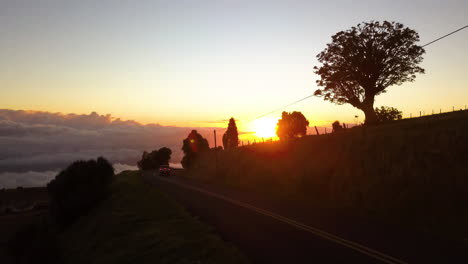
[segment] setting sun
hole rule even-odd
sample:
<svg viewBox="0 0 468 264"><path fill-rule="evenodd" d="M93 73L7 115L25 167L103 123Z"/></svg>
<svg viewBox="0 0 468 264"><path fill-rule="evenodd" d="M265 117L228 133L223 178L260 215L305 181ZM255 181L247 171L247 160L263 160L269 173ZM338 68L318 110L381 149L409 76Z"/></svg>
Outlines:
<svg viewBox="0 0 468 264"><path fill-rule="evenodd" d="M252 129L257 137L268 138L276 137L276 128L278 120L274 118L268 117L264 118L263 118L253 121L252 125Z"/></svg>

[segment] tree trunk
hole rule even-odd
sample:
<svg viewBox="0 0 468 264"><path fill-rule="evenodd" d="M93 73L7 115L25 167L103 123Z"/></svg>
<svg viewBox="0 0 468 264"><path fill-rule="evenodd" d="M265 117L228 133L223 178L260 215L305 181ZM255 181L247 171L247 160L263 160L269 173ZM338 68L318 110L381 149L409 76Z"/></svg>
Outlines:
<svg viewBox="0 0 468 264"><path fill-rule="evenodd" d="M365 125L368 126L376 125L377 123L377 118L373 104L367 104L369 105L365 105L361 110L364 112L365 116Z"/></svg>

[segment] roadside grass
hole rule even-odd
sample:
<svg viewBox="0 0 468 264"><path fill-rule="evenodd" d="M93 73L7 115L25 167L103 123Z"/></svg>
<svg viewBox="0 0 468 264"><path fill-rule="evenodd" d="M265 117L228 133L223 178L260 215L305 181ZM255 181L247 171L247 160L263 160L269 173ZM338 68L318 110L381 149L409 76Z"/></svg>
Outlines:
<svg viewBox="0 0 468 264"><path fill-rule="evenodd" d="M117 175L113 184L111 196L60 234L58 240L64 263L248 263L247 259L233 246L225 242L213 232L210 227L198 221L179 205L154 187L146 185L143 181L139 171L126 171Z"/></svg>

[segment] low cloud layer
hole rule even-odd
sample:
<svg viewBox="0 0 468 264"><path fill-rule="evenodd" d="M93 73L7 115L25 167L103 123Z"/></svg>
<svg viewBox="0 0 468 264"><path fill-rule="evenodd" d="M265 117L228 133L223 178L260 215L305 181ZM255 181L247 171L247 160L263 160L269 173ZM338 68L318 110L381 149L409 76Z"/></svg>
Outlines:
<svg viewBox="0 0 468 264"><path fill-rule="evenodd" d="M48 170L46 171L38 171L16 172L4 172L0 173L0 189L7 188L5 189L20 187L43 187L47 185L51 180L55 178L60 171L58 170ZM116 174L126 170L138 170L137 166L134 166L126 164L117 163L113 165Z"/></svg>
<svg viewBox="0 0 468 264"><path fill-rule="evenodd" d="M152 124L144 125L134 121L124 121L109 115L100 115L94 112L88 115L67 114L31 111L0 109L0 173L6 173L31 172L29 176L39 179L46 176L39 176L38 172L47 172L60 170L72 162L79 159L90 159L102 156L108 159L111 163L120 164L135 165L144 150L149 151L168 146L173 152L171 163L179 163L183 155L180 149L182 141L192 129L196 129L207 137L212 134L212 128L197 128L162 126L158 124ZM3 175L0 179L0 184L6 181Z"/></svg>
<svg viewBox="0 0 468 264"><path fill-rule="evenodd" d="M7 189L11 188L15 188L19 186L24 187L41 187L45 186L49 182L58 174L58 171L40 171L42 172L34 171L30 171L26 172L6 172L0 173L0 189L6 188Z"/></svg>

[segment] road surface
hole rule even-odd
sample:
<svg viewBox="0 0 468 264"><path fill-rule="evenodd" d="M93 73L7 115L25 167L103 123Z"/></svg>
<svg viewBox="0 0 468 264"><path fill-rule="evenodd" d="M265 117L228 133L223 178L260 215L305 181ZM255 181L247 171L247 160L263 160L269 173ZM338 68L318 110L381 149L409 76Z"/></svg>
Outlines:
<svg viewBox="0 0 468 264"><path fill-rule="evenodd" d="M143 174L146 180L175 199L201 220L213 226L223 239L234 244L255 263L387 263L391 264L414 263L468 263L467 248L461 245L431 237L416 232L372 222L347 214L323 209L311 208L305 205L276 201L254 194L175 177L168 178L156 176L150 172Z"/></svg>

